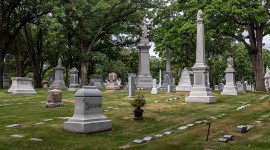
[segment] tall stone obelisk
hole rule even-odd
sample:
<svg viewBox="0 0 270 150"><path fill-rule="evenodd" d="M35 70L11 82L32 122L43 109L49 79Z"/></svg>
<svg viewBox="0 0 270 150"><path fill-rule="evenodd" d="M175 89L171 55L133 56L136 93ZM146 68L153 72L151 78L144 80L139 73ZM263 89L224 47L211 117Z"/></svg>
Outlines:
<svg viewBox="0 0 270 150"><path fill-rule="evenodd" d="M164 79L162 84L160 88L165 89L167 89L168 85L173 85L173 76L171 71L170 62L170 50L168 47L166 50L166 70L164 74Z"/></svg>
<svg viewBox="0 0 270 150"><path fill-rule="evenodd" d="M142 23L142 33L139 44L138 46L140 50L139 61L139 67L138 74L136 80L136 87L139 88L148 89L152 89L153 79L150 73L149 56L149 50L151 46L149 40L147 36L148 36L148 31L145 19L144 19Z"/></svg>
<svg viewBox="0 0 270 150"><path fill-rule="evenodd" d="M204 29L203 19L202 17L203 13L200 9L197 14L197 33L196 52L196 62L192 68L194 75L194 84L192 88L189 96L185 97L185 101L188 102L195 102L212 103L216 102L216 97L212 95L209 85L209 71L208 73L209 68L205 63L205 48Z"/></svg>

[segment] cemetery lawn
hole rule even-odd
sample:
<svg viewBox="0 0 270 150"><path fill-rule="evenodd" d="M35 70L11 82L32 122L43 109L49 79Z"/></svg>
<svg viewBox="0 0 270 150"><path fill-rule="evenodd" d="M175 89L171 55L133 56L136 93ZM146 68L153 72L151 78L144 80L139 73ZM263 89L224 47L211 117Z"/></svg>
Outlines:
<svg viewBox="0 0 270 150"><path fill-rule="evenodd" d="M213 104L193 103L185 103L184 98L189 92L178 92L169 94L163 91L157 95L151 95L149 90L141 91L136 91L136 94L144 94L147 100L147 104L143 107L144 111L144 120L138 121L133 120L133 109L129 103L130 98L127 98L128 90L122 90L110 93L103 91L103 110L105 116L112 120L113 124L111 131L101 132L87 135L68 132L63 130L63 124L67 119L64 117L72 117L74 108L74 92L67 91L63 90L63 97L64 107L50 108L45 107L48 90L42 89L36 89L38 95L13 95L4 93L8 90L0 89L0 150L13 149L24 149L28 150L37 149L48 149L57 150L62 149L66 150L83 149L87 150L92 149L148 149L152 150L163 149L199 150L210 149L218 149L223 150L227 149L234 150L242 150L249 149L251 150L270 149L270 97L268 92L250 92L237 96L226 96L220 95L220 91L213 91L217 99L217 103ZM153 140L142 144L135 144L131 142L136 139L142 139L147 136L153 136L160 133L162 134L167 131L172 131L175 133L161 137L157 137ZM182 126L192 123L199 120L208 120L211 124L209 139L206 143L208 125L204 123L182 130L176 129ZM236 132L236 125L254 125L255 127L246 133L240 133ZM230 134L234 136L234 140L227 143L223 143L217 142L217 139L224 136L226 134ZM251 106L240 110L236 108L250 103ZM7 125L20 124L20 126L8 128ZM31 141L30 138L35 138L42 139L42 141ZM25 136L20 138L12 137L14 134ZM254 122L260 120L260 123ZM211 117L217 119L210 119ZM41 124L34 125L41 122Z"/></svg>

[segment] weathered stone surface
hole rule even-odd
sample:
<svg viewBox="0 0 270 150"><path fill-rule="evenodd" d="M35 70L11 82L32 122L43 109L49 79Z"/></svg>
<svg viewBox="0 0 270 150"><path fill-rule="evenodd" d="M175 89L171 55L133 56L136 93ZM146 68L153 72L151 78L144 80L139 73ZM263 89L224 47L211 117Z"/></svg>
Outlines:
<svg viewBox="0 0 270 150"><path fill-rule="evenodd" d="M229 140L226 138L220 138L219 137L218 142L222 142L227 143Z"/></svg>
<svg viewBox="0 0 270 150"><path fill-rule="evenodd" d="M80 90L79 79L78 75L79 71L78 72L77 68L74 67L74 69L73 67L70 71L70 81L69 88L66 90L71 91L77 91L79 88Z"/></svg>
<svg viewBox="0 0 270 150"><path fill-rule="evenodd" d="M23 138L24 136L25 135L21 135L13 134L15 135L11 135L11 137L19 138Z"/></svg>
<svg viewBox="0 0 270 150"><path fill-rule="evenodd" d="M238 127L237 125L236 131L241 133L245 133L249 130L247 130L247 126L243 125L239 125Z"/></svg>
<svg viewBox="0 0 270 150"><path fill-rule="evenodd" d="M226 75L226 83L222 92L221 91L221 95L239 95L239 91L238 93L237 88L235 84L235 71L233 67L233 58L229 57L228 59L227 57L227 63L228 65L225 71Z"/></svg>
<svg viewBox="0 0 270 150"><path fill-rule="evenodd" d="M5 126L8 128L18 127L22 126L19 124L13 124Z"/></svg>
<svg viewBox="0 0 270 150"><path fill-rule="evenodd" d="M173 131L168 131L164 132L164 135L169 135L173 133Z"/></svg>
<svg viewBox="0 0 270 150"><path fill-rule="evenodd" d="M203 13L200 9L197 14L197 37L196 56L196 62L192 68L194 75L194 84L192 88L189 96L185 97L185 102L194 102L211 103L215 103L216 101L216 97L212 95L209 85L209 71L208 73L209 68L205 63L205 47L204 30L204 26L202 17Z"/></svg>
<svg viewBox="0 0 270 150"><path fill-rule="evenodd" d="M12 83L12 84L10 88L8 89L8 93L15 94L36 94L36 92L32 85L32 78L20 77L13 77L12 79L11 77Z"/></svg>
<svg viewBox="0 0 270 150"><path fill-rule="evenodd" d="M42 139L36 138L30 138L31 141L42 141Z"/></svg>
<svg viewBox="0 0 270 150"><path fill-rule="evenodd" d="M117 82L117 74L113 72L109 74L109 82L106 87L106 90L119 90L120 88L120 87Z"/></svg>
<svg viewBox="0 0 270 150"><path fill-rule="evenodd" d="M254 128L254 125L247 125L247 130L249 131Z"/></svg>
<svg viewBox="0 0 270 150"><path fill-rule="evenodd" d="M156 134L155 137L163 137L165 135L161 134Z"/></svg>
<svg viewBox="0 0 270 150"><path fill-rule="evenodd" d="M145 141L143 140L139 140L137 139L133 141L133 143L140 144L145 143Z"/></svg>
<svg viewBox="0 0 270 150"><path fill-rule="evenodd" d="M146 141L149 141L154 140L154 137L148 136L149 137L146 137L142 140Z"/></svg>
<svg viewBox="0 0 270 150"><path fill-rule="evenodd" d="M64 67L62 67L62 62L60 58L58 60L58 64L54 69L54 79L53 83L49 86L49 89L67 89L67 87L64 81Z"/></svg>
<svg viewBox="0 0 270 150"><path fill-rule="evenodd" d="M190 127L191 127L195 125L196 124L188 124L185 126Z"/></svg>
<svg viewBox="0 0 270 150"><path fill-rule="evenodd" d="M101 90L103 89L103 78L100 76L95 75L91 75L90 78L89 86L94 86L98 89Z"/></svg>
<svg viewBox="0 0 270 150"><path fill-rule="evenodd" d="M152 88L152 83L153 79L150 73L149 54L149 50L151 47L149 40L147 36L148 35L147 31L147 27L145 23L145 21L142 26L143 30L142 35L139 42L138 46L140 50L139 59L139 65L138 74L136 80L136 86L137 88L150 89Z"/></svg>
<svg viewBox="0 0 270 150"><path fill-rule="evenodd" d="M5 74L3 77L3 88L9 88L10 87L10 83L9 79Z"/></svg>
<svg viewBox="0 0 270 150"><path fill-rule="evenodd" d="M63 106L62 98L62 94L61 90L54 89L49 91L48 92L48 97L46 105L46 107L58 107Z"/></svg>
<svg viewBox="0 0 270 150"><path fill-rule="evenodd" d="M78 90L75 94L75 107L73 116L65 122L64 123L64 130L77 133L90 133L102 131L111 130L112 126L112 121L107 119L108 118L103 115L102 106L102 93L94 86L84 86L82 89Z"/></svg>
<svg viewBox="0 0 270 150"><path fill-rule="evenodd" d="M188 126L182 126L178 128L179 130L183 130L188 128Z"/></svg>
<svg viewBox="0 0 270 150"><path fill-rule="evenodd" d="M151 91L151 94L157 94L158 93L157 89L157 85L156 81L157 83L156 79L153 79L153 87Z"/></svg>
<svg viewBox="0 0 270 150"><path fill-rule="evenodd" d="M171 73L170 62L170 50L168 47L166 50L166 70L164 74L164 79L162 84L161 87L158 88L163 89L167 89L167 88L169 85L174 87L173 78L174 78L172 72Z"/></svg>
<svg viewBox="0 0 270 150"><path fill-rule="evenodd" d="M224 135L224 138L226 138L230 141L233 140L233 135Z"/></svg>
<svg viewBox="0 0 270 150"><path fill-rule="evenodd" d="M128 87L129 93L128 97L132 98L135 97L135 91L136 87L135 83L136 75L132 73L128 74Z"/></svg>
<svg viewBox="0 0 270 150"><path fill-rule="evenodd" d="M186 67L182 70L181 75L181 77L179 81L178 86L176 86L176 91L191 91L193 83L193 73L191 69L192 68L188 68Z"/></svg>

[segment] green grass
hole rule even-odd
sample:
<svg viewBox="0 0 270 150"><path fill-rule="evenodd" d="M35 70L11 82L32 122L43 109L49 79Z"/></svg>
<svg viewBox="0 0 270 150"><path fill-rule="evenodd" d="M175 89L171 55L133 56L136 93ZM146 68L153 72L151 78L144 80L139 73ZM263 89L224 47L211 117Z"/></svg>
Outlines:
<svg viewBox="0 0 270 150"><path fill-rule="evenodd" d="M70 133L63 129L63 123L67 120L55 118L57 117L72 117L74 109L74 92L63 91L63 97L64 107L50 108L45 107L48 90L40 89L36 89L38 95L17 95L5 94L6 90L1 89L0 92L0 105L7 104L13 105L0 107L0 149L47 149L63 149L67 150L82 149L167 149L193 150L216 149L244 150L247 149L253 150L270 149L270 137L269 122L270 118L264 118L261 123L254 122L263 116L270 113L270 96L260 100L261 96L270 95L266 92L251 92L238 96L222 96L218 91L212 91L217 98L217 103L213 104L191 103L185 103L184 98L189 92L178 92L169 94L162 92L157 95L151 95L149 90L141 91L136 91L136 94L144 94L147 100L147 104L143 107L144 111L144 120L140 121L133 120L133 109L128 102L131 98L127 98L128 90L122 90L110 93L103 91L103 110L109 110L103 113L107 117L113 122L112 131L100 132L87 135ZM183 130L177 130L178 127L203 119L208 119L211 123L211 129L208 143L205 141L208 127L205 123ZM175 133L161 138L157 138L144 144L133 144L132 141L136 139L142 139L147 136L153 136L159 133L163 133L169 130ZM236 126L243 124L251 124L256 126L250 132L243 134L235 132ZM235 136L235 140L228 143L221 143L216 141L225 134L231 134ZM252 104L248 108L237 111L236 108L247 103ZM55 119L40 125L33 125L48 118ZM21 127L9 128L4 127L11 124L21 124ZM24 138L15 138L10 136L14 134L24 135ZM216 117L222 114L226 115L215 120L208 118L212 116ZM40 142L28 140L31 138L39 138L44 140ZM179 99L170 101L167 100L176 97Z"/></svg>

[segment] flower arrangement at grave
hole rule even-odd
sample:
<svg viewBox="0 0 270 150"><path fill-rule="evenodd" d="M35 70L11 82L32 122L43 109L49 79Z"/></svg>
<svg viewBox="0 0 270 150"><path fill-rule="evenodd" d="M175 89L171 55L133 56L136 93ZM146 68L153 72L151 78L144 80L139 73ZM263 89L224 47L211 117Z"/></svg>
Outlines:
<svg viewBox="0 0 270 150"><path fill-rule="evenodd" d="M137 107L136 108L133 112L134 112L134 120L143 120L143 112L144 110L140 108L142 107L146 104L146 100L144 96L143 95L139 95L138 97L133 100L130 101L130 103L133 107Z"/></svg>

